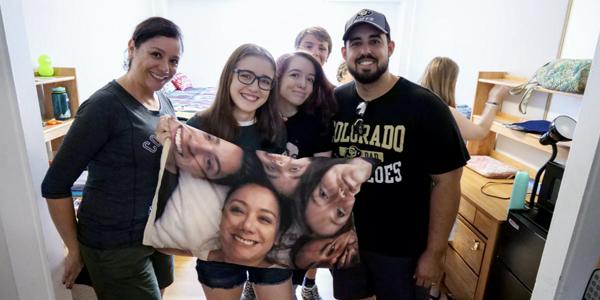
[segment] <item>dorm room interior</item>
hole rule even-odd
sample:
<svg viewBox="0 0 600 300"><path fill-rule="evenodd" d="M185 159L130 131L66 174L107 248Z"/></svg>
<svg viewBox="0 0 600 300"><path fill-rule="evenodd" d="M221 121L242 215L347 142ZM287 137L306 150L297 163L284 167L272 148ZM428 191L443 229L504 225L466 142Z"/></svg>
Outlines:
<svg viewBox="0 0 600 300"><path fill-rule="evenodd" d="M0 96L4 105L0 116L6 125L0 135L5 142L0 157L0 299L94 299L92 288L81 286L68 291L61 283L65 247L52 221L39 188L49 165L70 127L80 105L102 86L125 73L123 66L127 59L127 43L136 24L153 15L170 19L182 29L184 46L176 77L166 94L180 119L186 119L210 106L216 95L221 71L230 53L243 43L254 43L267 49L275 58L294 50L294 39L299 31L310 26L322 26L332 37L331 54L323 66L326 77L335 84L337 68L344 59L342 54L344 26L349 17L365 7L382 12L390 23L390 35L396 46L389 62L390 73L418 83L429 60L438 56L451 57L460 67L455 93L457 107L476 123L481 118L489 92L495 84L512 88L528 82L541 66L558 59L592 59L585 93L574 93L534 87L525 114L519 110L523 94L509 95L503 103L485 139L466 143L471 157L491 157L501 164L526 173L529 179L521 183L528 207L531 193L537 194L536 201L547 213L543 216L531 216L509 208L518 178L498 179L477 171L477 166L465 167L462 175L460 206L444 260L443 292L457 299L595 299L591 285L600 267L600 241L597 237L600 209L598 176L600 169L597 157L600 134L600 48L598 41L600 30L600 2L596 0L492 0L488 1L396 0L309 0L303 1L245 0L134 0L130 1L0 0ZM195 258L175 257L175 283L166 290L165 299L204 299L202 288L196 277ZM559 121L561 115L577 120L572 141L540 143L541 133L524 132L505 125L535 120ZM331 275L327 268L317 271L317 283L323 299L334 299ZM40 55L47 55L55 69L53 76L43 76L38 68ZM68 115L58 116L55 102L61 92L66 94ZM79 204L85 179L82 175L73 188L74 198Z"/></svg>

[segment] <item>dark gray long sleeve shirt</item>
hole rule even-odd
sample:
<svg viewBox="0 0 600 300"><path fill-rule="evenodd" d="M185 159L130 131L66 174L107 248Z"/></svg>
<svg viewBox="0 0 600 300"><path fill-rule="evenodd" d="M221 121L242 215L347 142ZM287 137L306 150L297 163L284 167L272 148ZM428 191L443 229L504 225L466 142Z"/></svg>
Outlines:
<svg viewBox="0 0 600 300"><path fill-rule="evenodd" d="M116 82L112 81L96 92L80 106L76 117L42 183L42 195L50 200L72 196L70 189L73 183L87 166L88 170L88 177L83 194L83 200L78 213L78 239L84 245L99 249L111 249L141 244L143 233L157 182L160 157L162 148L155 137L154 132L160 116L166 114L174 115L174 110L170 102L164 95L159 93L160 111L150 111L140 103Z"/></svg>

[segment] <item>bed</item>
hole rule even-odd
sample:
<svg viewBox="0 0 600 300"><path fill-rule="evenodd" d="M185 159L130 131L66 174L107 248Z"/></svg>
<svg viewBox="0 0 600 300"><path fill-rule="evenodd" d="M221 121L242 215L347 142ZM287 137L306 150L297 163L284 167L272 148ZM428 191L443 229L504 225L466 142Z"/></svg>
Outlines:
<svg viewBox="0 0 600 300"><path fill-rule="evenodd" d="M185 121L193 116L196 112L201 111L209 107L212 103L215 97L216 91L216 87L192 87L184 90L176 90L166 93L167 96L173 104L178 119Z"/></svg>

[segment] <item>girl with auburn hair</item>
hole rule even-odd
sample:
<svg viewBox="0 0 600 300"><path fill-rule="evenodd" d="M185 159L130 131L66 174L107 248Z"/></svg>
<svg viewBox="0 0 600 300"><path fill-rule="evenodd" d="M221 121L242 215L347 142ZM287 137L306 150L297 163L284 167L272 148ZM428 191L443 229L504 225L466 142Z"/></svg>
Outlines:
<svg viewBox="0 0 600 300"><path fill-rule="evenodd" d="M286 145L286 154L294 158L299 158L317 156L331 156L330 143L333 134L331 120L337 109L337 105L334 95L334 86L327 79L321 66L325 60L316 60L324 55L314 55L317 47L315 44L313 49L306 48L307 53L303 50L283 55L277 59L277 76L279 83L279 106L286 122L288 141ZM292 281L294 285L303 285L302 292L303 299L320 299L315 283L316 269L312 269L307 272L303 270L295 270ZM287 172L288 176L280 176L290 178L299 178L306 168L299 169L289 163L278 167L283 175ZM289 196L293 193L297 184L289 184L283 193ZM296 42L298 48L303 37ZM278 166L275 161L271 166ZM315 33L308 31L308 35Z"/></svg>
<svg viewBox="0 0 600 300"><path fill-rule="evenodd" d="M278 96L279 108L286 122L288 144L286 148L288 155L294 158L313 156L330 156L329 145L332 133L331 119L336 112L337 106L333 93L334 87L327 79L319 63L313 56L306 52L300 51L292 53L285 54L277 59L277 78L279 83Z"/></svg>

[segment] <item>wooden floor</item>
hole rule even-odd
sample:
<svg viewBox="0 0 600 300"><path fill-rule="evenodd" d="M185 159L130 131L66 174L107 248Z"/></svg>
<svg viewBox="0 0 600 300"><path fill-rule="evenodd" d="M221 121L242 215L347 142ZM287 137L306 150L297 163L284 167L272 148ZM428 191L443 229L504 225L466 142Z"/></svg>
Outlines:
<svg viewBox="0 0 600 300"><path fill-rule="evenodd" d="M175 282L167 288L164 299L167 300L202 300L206 299L204 295L200 284L197 279L197 275L195 270L196 258L188 257L175 256ZM325 300L334 299L333 296L332 280L329 271L325 269L320 269L317 273L317 283L321 296ZM298 288L296 292L298 299L301 299L300 294L300 289Z"/></svg>
<svg viewBox="0 0 600 300"><path fill-rule="evenodd" d="M175 256L174 264L175 278L174 283L167 288L164 297L167 300L202 300L206 299L202 290L202 288L197 278L197 274L195 268L196 262L196 258L192 257Z"/></svg>

